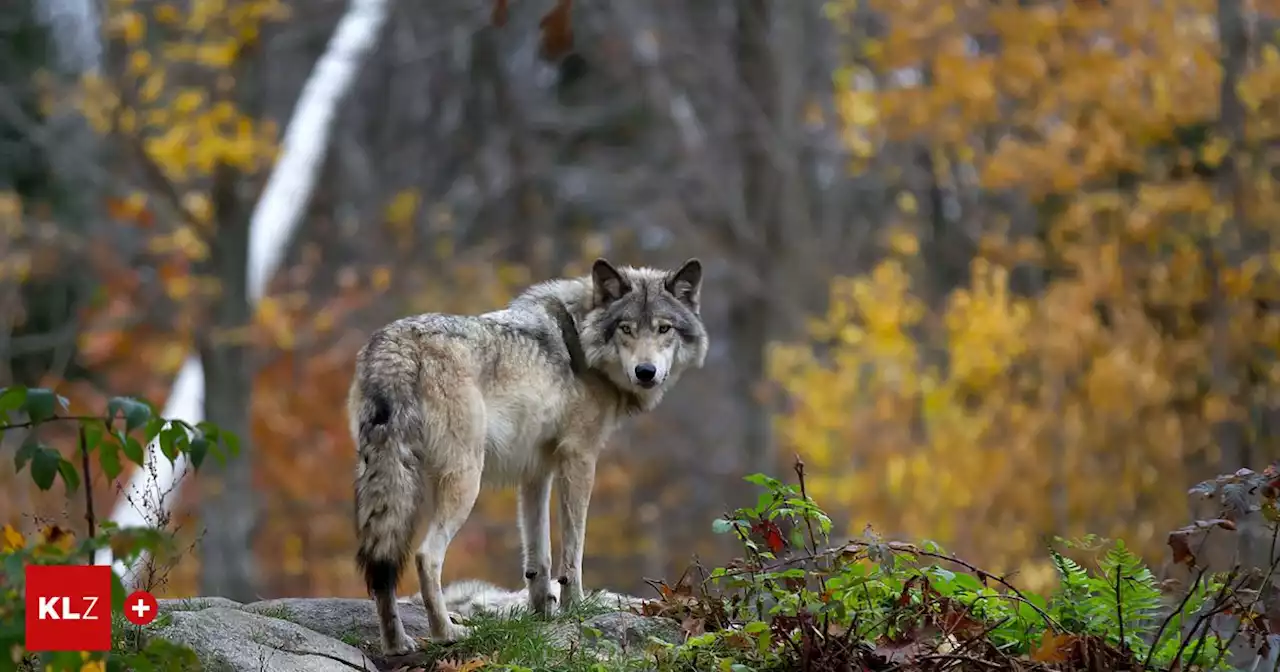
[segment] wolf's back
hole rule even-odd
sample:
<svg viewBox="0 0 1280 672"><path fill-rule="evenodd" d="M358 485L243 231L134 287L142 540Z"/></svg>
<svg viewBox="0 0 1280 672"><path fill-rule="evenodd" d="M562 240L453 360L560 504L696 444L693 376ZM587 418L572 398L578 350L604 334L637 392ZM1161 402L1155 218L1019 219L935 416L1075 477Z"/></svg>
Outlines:
<svg viewBox="0 0 1280 672"><path fill-rule="evenodd" d="M358 547L356 559L364 574L366 586L371 592L394 588L411 550L413 533L421 504L422 478L419 453L423 442L423 421L420 397L419 362L412 343L385 329L374 334L359 354L348 406L358 458L355 486L355 519Z"/></svg>

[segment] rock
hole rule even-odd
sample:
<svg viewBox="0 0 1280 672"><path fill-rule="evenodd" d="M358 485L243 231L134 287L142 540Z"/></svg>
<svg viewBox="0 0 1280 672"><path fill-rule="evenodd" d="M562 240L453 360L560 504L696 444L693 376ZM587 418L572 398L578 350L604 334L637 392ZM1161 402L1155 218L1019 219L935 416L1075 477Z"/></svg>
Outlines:
<svg viewBox="0 0 1280 672"><path fill-rule="evenodd" d="M195 651L206 669L233 672L257 672L264 669L279 672L350 672L354 670L378 671L374 663L357 648L289 621L240 609L215 606L195 611L181 610L171 611L166 619L151 630L149 635L187 646Z"/></svg>
<svg viewBox="0 0 1280 672"><path fill-rule="evenodd" d="M660 617L646 617L628 612L603 613L588 619L579 624L567 622L549 624L546 633L549 641L559 648L568 648L578 644L595 649L615 649L634 652L643 650L651 636L673 644L681 642L678 623L672 619Z"/></svg>
<svg viewBox="0 0 1280 672"><path fill-rule="evenodd" d="M175 611L197 611L209 608L230 608L237 609L241 607L241 603L222 597L192 597L190 598L167 598L158 600L159 613L163 614Z"/></svg>
<svg viewBox="0 0 1280 672"><path fill-rule="evenodd" d="M374 604L371 599L344 598L281 598L252 603L241 607L246 611L292 622L318 633L332 637L348 644L371 650L379 646L380 638ZM400 601L398 607L407 634L411 637L428 637L428 623L426 614L421 605Z"/></svg>
<svg viewBox="0 0 1280 672"><path fill-rule="evenodd" d="M392 659L381 657L377 618L372 600L365 598L282 598L242 604L218 596L159 600L162 617L146 629L147 637L158 637L192 648L207 669L221 672L302 671L340 672L360 669L372 672L419 666L431 669L441 652L437 647ZM645 617L623 610L640 599L601 590L587 598L620 611L601 614L576 623L574 619L545 622L548 644L563 648L580 646L594 651L601 661L642 652L651 636L676 644L681 640L678 623L667 618ZM484 582L463 582L447 590L449 606L474 618L488 611L491 619L524 604L524 591L512 591ZM428 621L420 600L402 599L397 605L409 636L424 639L428 637Z"/></svg>
<svg viewBox="0 0 1280 672"><path fill-rule="evenodd" d="M599 615L586 621L584 628L591 628L599 632L598 639L613 642L625 649L632 650L643 649L651 636L676 645L682 640L679 626L674 619L655 617L645 617L629 612L617 612Z"/></svg>

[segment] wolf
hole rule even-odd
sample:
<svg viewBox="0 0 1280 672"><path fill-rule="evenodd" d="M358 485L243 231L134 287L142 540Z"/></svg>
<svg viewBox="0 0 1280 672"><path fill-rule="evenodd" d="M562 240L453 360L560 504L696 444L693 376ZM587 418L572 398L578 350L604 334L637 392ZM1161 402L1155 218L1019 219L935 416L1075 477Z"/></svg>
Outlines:
<svg viewBox="0 0 1280 672"><path fill-rule="evenodd" d="M558 580L561 607L583 600L582 565L586 519L598 457L612 433L629 416L652 411L686 371L703 367L710 340L700 315L702 264L694 257L674 270L614 265L605 259L596 259L588 276L550 280L531 286L500 310L477 315L426 314L402 318L376 330L358 352L346 410L358 455L354 481L356 560L376 607L384 653L403 654L418 648L405 634L394 590L410 555L414 557L431 639L444 642L465 638L468 628L450 621L441 587L441 572L448 545L470 514L482 485L518 488L518 515L528 607L542 615L557 601L550 588L552 575ZM555 480L562 545L553 571L550 544L550 491Z"/></svg>

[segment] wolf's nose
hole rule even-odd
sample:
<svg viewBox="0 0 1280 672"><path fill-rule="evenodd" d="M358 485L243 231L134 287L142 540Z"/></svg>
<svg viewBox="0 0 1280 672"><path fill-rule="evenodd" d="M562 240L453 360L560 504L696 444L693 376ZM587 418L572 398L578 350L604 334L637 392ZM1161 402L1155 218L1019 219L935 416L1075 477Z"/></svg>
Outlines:
<svg viewBox="0 0 1280 672"><path fill-rule="evenodd" d="M648 382L653 380L657 371L655 366L649 363L646 363L635 366L635 374L637 379L642 382Z"/></svg>

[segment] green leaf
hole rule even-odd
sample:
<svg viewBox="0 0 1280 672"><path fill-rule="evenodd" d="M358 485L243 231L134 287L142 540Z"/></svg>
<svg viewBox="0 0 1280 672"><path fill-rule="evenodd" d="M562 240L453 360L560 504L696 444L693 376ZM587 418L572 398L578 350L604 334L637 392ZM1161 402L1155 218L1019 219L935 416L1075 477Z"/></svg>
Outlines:
<svg viewBox="0 0 1280 672"><path fill-rule="evenodd" d="M202 435L196 435L191 438L189 449L189 453L190 461L194 468L198 470L203 462L208 452L210 443Z"/></svg>
<svg viewBox="0 0 1280 672"><path fill-rule="evenodd" d="M713 533L722 534L729 532L733 529L733 524L731 521L721 518L713 520L712 528Z"/></svg>
<svg viewBox="0 0 1280 672"><path fill-rule="evenodd" d="M127 459L139 466L144 466L145 456L142 445L133 437L117 433L117 436L120 440L120 445Z"/></svg>
<svg viewBox="0 0 1280 672"><path fill-rule="evenodd" d="M126 434L147 424L152 415L151 408L144 403L129 397L115 397L108 401L107 410L108 416L114 418L118 413L124 416L126 424Z"/></svg>
<svg viewBox="0 0 1280 672"><path fill-rule="evenodd" d="M14 461L15 465L15 472L21 472L24 467L34 456L41 446L34 432L27 436L23 443L16 452Z"/></svg>
<svg viewBox="0 0 1280 672"><path fill-rule="evenodd" d="M157 668L143 653L134 653L127 655L128 669L134 672L154 672Z"/></svg>
<svg viewBox="0 0 1280 672"><path fill-rule="evenodd" d="M176 425L170 425L160 432L158 439L158 445L163 453L172 463L183 450L183 449L188 440L188 436L186 431L183 427Z"/></svg>
<svg viewBox="0 0 1280 672"><path fill-rule="evenodd" d="M24 405L28 394L27 388L20 386L12 386L10 387L0 388L0 414L4 414L13 411L21 409Z"/></svg>
<svg viewBox="0 0 1280 672"><path fill-rule="evenodd" d="M111 600L113 612L122 613L127 595L119 575L113 571L111 578Z"/></svg>
<svg viewBox="0 0 1280 672"><path fill-rule="evenodd" d="M95 421L86 421L81 424L83 430L84 442L83 449L87 452L91 453L101 445L104 434L104 427L99 423Z"/></svg>
<svg viewBox="0 0 1280 672"><path fill-rule="evenodd" d="M775 494L771 492L762 492L758 497L754 511L758 513L762 513L768 510L773 505L776 500Z"/></svg>
<svg viewBox="0 0 1280 672"><path fill-rule="evenodd" d="M68 495L72 494L80 487L80 476L74 464L67 460L60 457L58 457L57 469L63 480Z"/></svg>
<svg viewBox="0 0 1280 672"><path fill-rule="evenodd" d="M52 391L46 388L30 388L27 393L23 408L32 423L37 423L46 421L54 417L58 398Z"/></svg>
<svg viewBox="0 0 1280 672"><path fill-rule="evenodd" d="M42 445L36 449L31 461L31 477L40 490L49 490L52 486L55 477L59 471L60 464L63 460L58 452Z"/></svg>
<svg viewBox="0 0 1280 672"><path fill-rule="evenodd" d="M120 447L112 441L105 441L100 444L98 452L99 456L99 461L104 473L109 480L113 480L117 478L122 471L122 466L120 460Z"/></svg>
<svg viewBox="0 0 1280 672"><path fill-rule="evenodd" d="M778 480L761 473L757 473L745 476L743 480L753 484L768 488L772 490L782 488L782 483Z"/></svg>
<svg viewBox="0 0 1280 672"><path fill-rule="evenodd" d="M154 440L165 427L170 424L177 424L168 422L164 419L157 416L152 416L146 423L144 431L145 441L148 442Z"/></svg>

